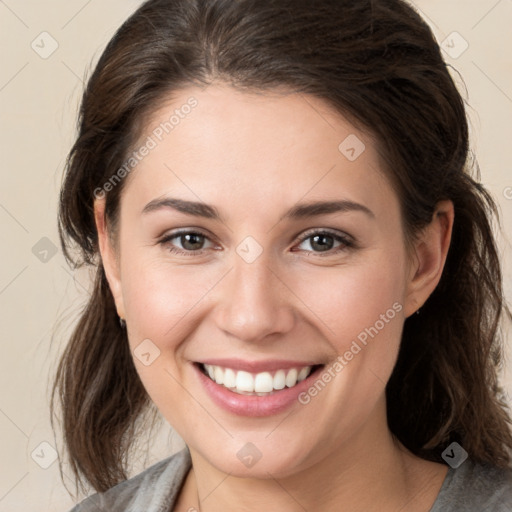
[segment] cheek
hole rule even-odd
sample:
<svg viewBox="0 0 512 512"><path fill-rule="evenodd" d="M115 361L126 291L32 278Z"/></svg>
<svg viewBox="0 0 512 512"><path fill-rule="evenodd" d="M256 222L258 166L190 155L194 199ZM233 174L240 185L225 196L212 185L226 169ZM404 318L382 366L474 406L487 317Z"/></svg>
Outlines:
<svg viewBox="0 0 512 512"><path fill-rule="evenodd" d="M168 420L180 432L183 421L189 427L193 420L186 415L187 395L183 393L184 369L181 356L182 342L190 337L193 330L202 299L215 282L207 272L201 272L194 266L174 266L142 257L138 261L135 251L131 260L125 259L122 269L123 297L128 325L129 342L136 369L145 388L155 404Z"/></svg>
<svg viewBox="0 0 512 512"><path fill-rule="evenodd" d="M400 333L403 320L402 314L405 286L405 282L401 262L402 255L397 252L387 254L380 251L352 265L320 269L309 272L303 272L294 282L294 291L299 297L304 298L305 303L317 319L315 323L320 327L339 355L349 349L352 341L358 339L363 342L373 334L396 340Z"/></svg>
<svg viewBox="0 0 512 512"><path fill-rule="evenodd" d="M331 391L317 401L312 399L313 415L321 415L323 408L339 410L341 404L351 409L354 416L350 421L348 417L343 419L345 427L350 430L356 423L363 422L382 395L394 367L399 349L404 319L403 308L405 281L403 270L403 256L398 250L376 251L363 261L345 268L341 267L325 273L325 278L315 280L313 276L300 280L301 288L296 292L302 297L307 297L307 304L323 322L316 321L316 325L323 325L323 333L338 356L336 366L332 368L332 379L329 384ZM333 424L333 433L339 431Z"/></svg>
<svg viewBox="0 0 512 512"><path fill-rule="evenodd" d="M165 344L172 344L179 341L179 334L182 330L187 316L215 284L215 280L211 270L201 270L199 266L189 265L178 265L166 263L161 260L142 260L126 262L125 272L122 276L123 288L123 299L127 316L130 320L132 331L138 335L159 340L166 340Z"/></svg>
<svg viewBox="0 0 512 512"><path fill-rule="evenodd" d="M316 325L322 326L322 332L338 356L332 364L326 368L331 370L324 382L328 381L326 392L322 383L314 382L303 397L312 417L324 417L326 411L334 411L328 419L329 426L322 425L333 443L337 443L359 425L365 422L377 403L381 399L397 358L404 320L403 307L405 279L403 274L402 255L396 251L382 252L360 264L332 270L321 279L310 276L301 280L298 293L302 297L307 297L307 303L317 318ZM348 409L352 414L345 414Z"/></svg>

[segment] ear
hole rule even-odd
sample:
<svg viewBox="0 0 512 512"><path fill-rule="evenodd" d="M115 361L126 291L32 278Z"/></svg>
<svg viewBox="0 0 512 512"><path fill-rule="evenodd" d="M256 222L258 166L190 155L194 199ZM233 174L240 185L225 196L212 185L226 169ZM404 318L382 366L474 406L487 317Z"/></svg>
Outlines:
<svg viewBox="0 0 512 512"><path fill-rule="evenodd" d="M115 302L118 315L124 320L125 316L120 277L119 262L117 255L114 249L105 219L105 198L97 199L94 202L94 214L98 238L99 248L102 262L105 273Z"/></svg>
<svg viewBox="0 0 512 512"><path fill-rule="evenodd" d="M432 220L423 230L414 245L409 272L404 310L406 317L410 316L423 305L439 283L446 260L450 244L454 218L454 210L453 203L447 199L438 203L434 212Z"/></svg>

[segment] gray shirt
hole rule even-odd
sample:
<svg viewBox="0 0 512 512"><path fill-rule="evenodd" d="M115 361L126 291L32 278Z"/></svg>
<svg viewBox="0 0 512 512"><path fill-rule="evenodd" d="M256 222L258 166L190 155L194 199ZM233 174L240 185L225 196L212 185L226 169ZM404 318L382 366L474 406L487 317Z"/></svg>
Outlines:
<svg viewBox="0 0 512 512"><path fill-rule="evenodd" d="M190 452L186 448L176 454L157 463L132 478L122 482L103 493L97 493L87 498L73 508L70 512L170 512L174 506L185 478L191 466ZM450 467L437 498L430 512L512 512L512 470L504 470L492 466L476 464L468 459L457 470Z"/></svg>

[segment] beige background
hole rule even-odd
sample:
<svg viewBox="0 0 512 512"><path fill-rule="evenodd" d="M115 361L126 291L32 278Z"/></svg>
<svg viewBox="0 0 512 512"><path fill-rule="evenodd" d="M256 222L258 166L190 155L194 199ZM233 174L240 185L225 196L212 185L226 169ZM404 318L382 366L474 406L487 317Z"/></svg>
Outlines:
<svg viewBox="0 0 512 512"><path fill-rule="evenodd" d="M73 273L66 265L58 246L56 223L57 200L64 160L74 138L76 112L85 74L122 21L141 3L137 0L50 0L42 3L31 0L0 0L0 45L2 53L0 73L1 151L0 224L1 229L0 310L2 333L2 354L0 364L0 511L37 511L64 512L74 504L61 483L57 463L53 459L54 449L63 443L55 440L49 424L48 399L49 394L48 375L55 370L56 361L78 312L87 297L88 277L86 272ZM451 55L445 57L461 74L466 84L474 148L482 170L482 180L497 199L501 208L504 233L500 240L505 266L505 285L508 299L512 299L512 253L510 244L512 219L512 145L511 141L512 99L512 71L511 50L512 0L417 0L416 4L431 25L439 41L447 41ZM164 424L146 460L138 460L133 469L133 474L182 446L179 438ZM503 378L512 404L512 369ZM508 336L508 360L512 355L512 338ZM464 49L464 40L470 45L460 56L456 55ZM48 56L53 44L59 47Z"/></svg>

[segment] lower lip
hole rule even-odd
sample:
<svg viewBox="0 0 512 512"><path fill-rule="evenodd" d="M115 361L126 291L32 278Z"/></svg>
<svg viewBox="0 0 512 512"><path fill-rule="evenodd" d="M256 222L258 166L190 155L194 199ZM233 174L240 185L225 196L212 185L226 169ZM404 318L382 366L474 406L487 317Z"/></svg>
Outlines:
<svg viewBox="0 0 512 512"><path fill-rule="evenodd" d="M215 404L228 411L237 415L251 417L258 417L269 416L281 413L291 407L294 402L298 403L298 395L308 389L318 373L322 371L323 367L319 367L306 378L293 387L277 391L270 395L265 396L249 395L242 395L229 390L223 386L218 384L205 375L197 365L193 363L193 367L206 391Z"/></svg>

